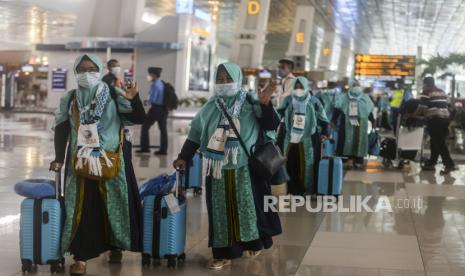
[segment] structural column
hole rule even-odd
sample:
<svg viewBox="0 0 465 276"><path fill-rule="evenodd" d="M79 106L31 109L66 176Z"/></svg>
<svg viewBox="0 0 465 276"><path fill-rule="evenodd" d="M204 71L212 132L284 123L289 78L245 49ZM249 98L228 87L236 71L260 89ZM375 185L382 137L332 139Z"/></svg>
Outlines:
<svg viewBox="0 0 465 276"><path fill-rule="evenodd" d="M286 54L287 57L295 61L296 65L296 69L299 69L307 71L310 70L310 53L310 45L313 26L314 14L314 9L312 6L304 5L298 5L297 9L290 41L289 42L288 50Z"/></svg>
<svg viewBox="0 0 465 276"><path fill-rule="evenodd" d="M245 68L260 68L262 63L265 43L266 43L266 37L268 18L270 6L270 0L242 0L239 7L238 16L234 41L232 45L230 60Z"/></svg>
<svg viewBox="0 0 465 276"><path fill-rule="evenodd" d="M339 63L338 68L338 73L339 79L341 79L345 77L349 77L349 73L348 70L350 58L353 53L350 48L344 47L341 48Z"/></svg>
<svg viewBox="0 0 465 276"><path fill-rule="evenodd" d="M323 39L321 51L319 60L318 69L320 69L324 71L329 71L332 59L333 52L334 48L334 43L335 33L333 32L325 32L324 38Z"/></svg>

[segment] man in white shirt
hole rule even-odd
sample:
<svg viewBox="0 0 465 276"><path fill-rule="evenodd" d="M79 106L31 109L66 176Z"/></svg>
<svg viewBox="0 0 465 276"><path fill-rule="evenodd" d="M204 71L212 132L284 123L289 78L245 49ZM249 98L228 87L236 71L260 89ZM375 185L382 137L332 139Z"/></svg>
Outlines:
<svg viewBox="0 0 465 276"><path fill-rule="evenodd" d="M277 87L274 97L273 103L275 106L279 106L280 102L286 97L290 95L292 90L292 80L296 77L292 73L295 65L293 61L289 59L280 59L278 67L278 78L281 79L281 83Z"/></svg>

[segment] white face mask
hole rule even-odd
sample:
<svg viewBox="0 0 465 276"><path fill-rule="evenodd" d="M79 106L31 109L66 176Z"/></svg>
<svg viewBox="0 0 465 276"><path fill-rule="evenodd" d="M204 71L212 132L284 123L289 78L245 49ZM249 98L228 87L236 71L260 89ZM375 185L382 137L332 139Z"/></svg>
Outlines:
<svg viewBox="0 0 465 276"><path fill-rule="evenodd" d="M225 84L215 84L214 88L214 92L216 96L223 97L231 97L236 95L239 90L240 86L236 83L227 83Z"/></svg>
<svg viewBox="0 0 465 276"><path fill-rule="evenodd" d="M92 88L99 84L100 82L100 72L87 72L83 73L80 73L76 75L77 84L82 87L87 88Z"/></svg>
<svg viewBox="0 0 465 276"><path fill-rule="evenodd" d="M121 67L112 67L111 69L110 67L110 72L114 75L116 76L117 75L121 72Z"/></svg>
<svg viewBox="0 0 465 276"><path fill-rule="evenodd" d="M303 89L294 89L293 91L293 95L297 96L298 97L302 97L306 95L306 91Z"/></svg>
<svg viewBox="0 0 465 276"><path fill-rule="evenodd" d="M151 76L149 75L148 74L146 78L147 80L147 81L151 82L153 80Z"/></svg>

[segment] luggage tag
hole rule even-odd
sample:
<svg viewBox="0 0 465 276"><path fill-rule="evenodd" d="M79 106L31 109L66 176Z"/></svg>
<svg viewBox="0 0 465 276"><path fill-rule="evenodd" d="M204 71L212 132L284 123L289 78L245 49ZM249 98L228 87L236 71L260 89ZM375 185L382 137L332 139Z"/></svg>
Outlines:
<svg viewBox="0 0 465 276"><path fill-rule="evenodd" d="M174 214L180 211L180 208L178 203L174 195L174 194L171 193L165 196L164 197L165 201L169 210L171 214Z"/></svg>
<svg viewBox="0 0 465 276"><path fill-rule="evenodd" d="M355 116L353 117L358 116L358 103L354 101L350 101L349 108L349 116Z"/></svg>
<svg viewBox="0 0 465 276"><path fill-rule="evenodd" d="M77 146L80 147L95 148L99 148L100 146L99 137L97 127L97 123L92 123L94 124L85 124L87 125L81 124L78 129Z"/></svg>
<svg viewBox="0 0 465 276"><path fill-rule="evenodd" d="M359 122L357 118L358 116L358 103L355 101L350 101L349 104L349 116L350 122L351 125L355 126L359 126ZM354 117L352 118L350 118L350 117Z"/></svg>

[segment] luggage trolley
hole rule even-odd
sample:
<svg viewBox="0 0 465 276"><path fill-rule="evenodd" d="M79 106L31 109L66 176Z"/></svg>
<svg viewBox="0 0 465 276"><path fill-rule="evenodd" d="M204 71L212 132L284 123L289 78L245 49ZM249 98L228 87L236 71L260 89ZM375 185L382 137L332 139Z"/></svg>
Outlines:
<svg viewBox="0 0 465 276"><path fill-rule="evenodd" d="M425 137L425 127L422 125L418 125L411 127L402 126L401 122L403 117L399 116L395 127L396 129L396 133L395 138L386 137L381 144L381 157L383 157L383 165L388 168L394 166L394 162L397 164L396 168L403 169L405 159L415 161L419 151L420 153L420 163L424 161L423 153Z"/></svg>

